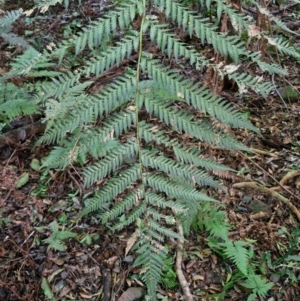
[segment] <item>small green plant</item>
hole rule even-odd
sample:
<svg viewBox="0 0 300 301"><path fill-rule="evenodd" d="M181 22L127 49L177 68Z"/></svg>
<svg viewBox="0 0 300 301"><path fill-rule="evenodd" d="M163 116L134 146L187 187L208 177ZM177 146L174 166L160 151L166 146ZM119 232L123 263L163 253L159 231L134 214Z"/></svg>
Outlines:
<svg viewBox="0 0 300 301"><path fill-rule="evenodd" d="M287 281L292 285L300 281L300 257L298 251L300 246L299 239L300 233L300 229L296 229L289 234L288 230L284 227L278 231L279 236L283 234L288 236L290 240L289 244L284 250L279 248L279 252L282 252L282 256L276 259L272 259L271 255L269 251L265 252L261 259L260 266L265 266L273 272L275 277L279 279L284 277L286 282Z"/></svg>
<svg viewBox="0 0 300 301"><path fill-rule="evenodd" d="M51 248L52 249L59 251L65 251L66 249L65 240L69 238L75 238L77 234L72 232L63 230L59 230L59 226L57 222L58 221L53 221L49 226L52 232L50 236L46 239L43 240L43 243L48 244L47 250L48 252ZM36 228L39 232L43 232L46 227L36 227Z"/></svg>
<svg viewBox="0 0 300 301"><path fill-rule="evenodd" d="M164 287L168 289L173 289L178 286L177 274L176 273L174 270L174 260L171 256L167 256L163 262L164 264L162 270L162 274L160 282L163 286Z"/></svg>
<svg viewBox="0 0 300 301"><path fill-rule="evenodd" d="M237 283L243 287L251 290L251 292L246 301L252 301L258 297L264 297L268 291L274 284L263 279L256 271L257 269L253 260L254 258L254 250L252 244L255 242L250 240L243 241L241 240L232 242L228 237L228 232L231 227L226 218L226 212L220 206L212 205L208 203L203 203L200 208L199 213L193 225L194 229L204 231L208 231L208 246L226 262L233 262L237 268L237 270L234 274L230 276L223 288L222 293L218 295L218 300L222 300L226 293L226 289L233 287Z"/></svg>
<svg viewBox="0 0 300 301"><path fill-rule="evenodd" d="M0 226L4 226L10 222L10 219L8 218L2 217L2 209L0 209Z"/></svg>

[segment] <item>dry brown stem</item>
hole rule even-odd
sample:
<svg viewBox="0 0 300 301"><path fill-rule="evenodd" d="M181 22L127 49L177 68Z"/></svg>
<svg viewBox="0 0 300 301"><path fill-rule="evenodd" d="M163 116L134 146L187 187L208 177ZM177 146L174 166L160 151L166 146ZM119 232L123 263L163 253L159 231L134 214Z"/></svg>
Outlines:
<svg viewBox="0 0 300 301"><path fill-rule="evenodd" d="M270 157L278 158L278 155L275 154L270 152L266 151L256 148L250 147L252 148L250 149L256 153L263 155L272 156Z"/></svg>
<svg viewBox="0 0 300 301"><path fill-rule="evenodd" d="M260 213L251 214L251 215L250 217L255 220L263 218L266 218L270 216L270 213L268 212L258 212Z"/></svg>
<svg viewBox="0 0 300 301"><path fill-rule="evenodd" d="M289 172L281 179L279 183L280 183L281 186L285 186L283 185L289 180L299 175L300 175L300 169L298 170L294 170Z"/></svg>
<svg viewBox="0 0 300 301"><path fill-rule="evenodd" d="M183 235L183 229L181 224L177 220L177 226L178 234L183 238L178 239L177 244L176 264L176 271L178 278L180 284L183 291L184 295L186 301L193 301L193 298L188 284L183 273L182 268L183 248L183 242L184 244Z"/></svg>

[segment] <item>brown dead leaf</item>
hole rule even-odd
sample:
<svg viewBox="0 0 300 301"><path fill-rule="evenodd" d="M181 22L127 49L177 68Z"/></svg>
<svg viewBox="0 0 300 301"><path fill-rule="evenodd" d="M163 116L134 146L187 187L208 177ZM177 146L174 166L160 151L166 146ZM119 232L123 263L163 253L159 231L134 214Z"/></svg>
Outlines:
<svg viewBox="0 0 300 301"><path fill-rule="evenodd" d="M249 37L257 37L255 36L259 37L260 35L260 27L253 25L249 25L248 29L248 33Z"/></svg>
<svg viewBox="0 0 300 301"><path fill-rule="evenodd" d="M134 232L130 238L128 239L126 248L125 253L125 257L126 257L128 253L137 240L138 238L137 232Z"/></svg>

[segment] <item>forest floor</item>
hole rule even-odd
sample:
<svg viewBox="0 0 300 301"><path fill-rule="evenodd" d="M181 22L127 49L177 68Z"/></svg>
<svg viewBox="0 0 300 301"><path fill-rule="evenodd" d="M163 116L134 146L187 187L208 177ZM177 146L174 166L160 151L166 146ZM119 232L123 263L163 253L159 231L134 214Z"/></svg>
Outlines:
<svg viewBox="0 0 300 301"><path fill-rule="evenodd" d="M102 226L86 219L79 224L73 223L82 205L74 169L63 172L45 172L35 171L33 159L41 160L51 149L45 146L34 147L38 133L12 145L0 147L0 300L24 300L28 301L51 300L101 300L107 288L112 292L110 300L116 300L128 287L142 285L138 278L139 270L131 266L134 258L125 251L131 229L113 235ZM266 99L250 93L245 97L238 94L233 84L224 84L220 94L236 108L248 115L250 120L262 132L261 136L242 129L232 130L236 136L257 153L247 154L212 148L206 150L208 156L236 170L237 174L225 174L222 183L228 194L219 192L218 198L226 207L228 218L233 227L230 236L233 240L246 239L255 240L255 260L265 278L275 283L267 297L260 300L300 300L300 170L300 95L292 99L281 99L275 90ZM61 6L50 7L46 13L31 23L27 17L22 18L15 26L13 31L39 50L51 42L57 42L72 34L94 19L102 15L104 11L113 8L114 4L107 1L82 1L82 6L75 8L65 9ZM183 271L193 293L201 300L214 300L210 295L220 293L230 274L231 265L209 249L206 239L206 233L193 233L185 245ZM52 234L48 224L56 220L69 230L78 234L76 239L68 239L66 252L56 252L48 250L44 240ZM271 78L280 86L288 85L300 89L299 64L287 59L282 63L289 72L289 78ZM9 63L22 50L9 45L0 37L0 72L4 75L9 69ZM248 291L236 284L228 289L224 300L246 300ZM159 292L161 300L167 296L169 300L183 300L179 285L169 289L161 284ZM294 10L282 11L278 13L285 22L300 21L295 18ZM30 125L34 121L34 117L15 121L16 128ZM3 10L8 11L20 8L21 2L8 1ZM22 188L15 188L23 174L30 176ZM13 82L20 86L26 78L13 78ZM93 237L93 243L89 244L87 237ZM48 283L42 283L42 277L47 277ZM26 3L25 9L30 8L30 3ZM300 46L300 39L293 41Z"/></svg>

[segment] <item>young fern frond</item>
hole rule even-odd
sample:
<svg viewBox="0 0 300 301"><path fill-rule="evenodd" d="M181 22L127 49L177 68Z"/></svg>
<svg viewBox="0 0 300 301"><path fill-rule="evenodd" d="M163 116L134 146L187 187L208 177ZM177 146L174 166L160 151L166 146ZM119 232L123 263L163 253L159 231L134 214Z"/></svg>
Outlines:
<svg viewBox="0 0 300 301"><path fill-rule="evenodd" d="M212 237L213 237L227 241L228 239L229 225L227 221L226 220L226 213L222 210L221 206L212 206L209 204L204 204L200 206L202 207L200 208L202 209L198 208L197 212L200 212L197 214L201 214L201 218L198 219L198 227L203 231L208 231Z"/></svg>
<svg viewBox="0 0 300 301"><path fill-rule="evenodd" d="M252 293L248 296L247 301L253 301L259 297L266 297L267 293L272 287L274 284L271 282L267 282L267 280L262 278L261 276L257 275L252 272L248 276L246 281L242 283L244 287L248 288L248 289L252 290Z"/></svg>

